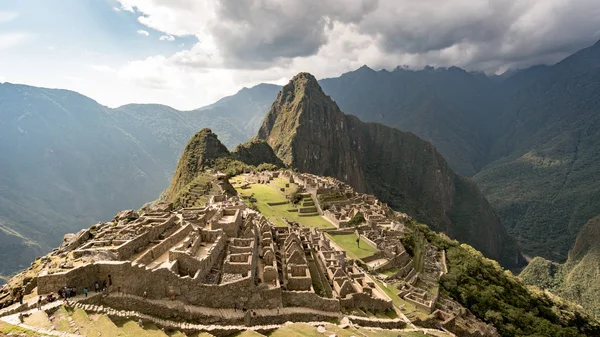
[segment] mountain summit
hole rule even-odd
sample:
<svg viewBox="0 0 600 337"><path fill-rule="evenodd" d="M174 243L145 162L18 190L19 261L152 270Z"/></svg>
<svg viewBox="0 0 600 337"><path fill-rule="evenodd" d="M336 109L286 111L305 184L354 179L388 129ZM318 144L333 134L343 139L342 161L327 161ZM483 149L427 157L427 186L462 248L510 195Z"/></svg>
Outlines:
<svg viewBox="0 0 600 337"><path fill-rule="evenodd" d="M307 73L300 73L282 88L259 130L258 138L266 140L283 162L304 172L335 177L349 184L361 192L372 193L395 208L416 217L419 221L430 224L434 229L471 244L488 256L497 260L507 267L513 267L521 264L522 260L515 243L507 234L491 207L473 182L454 173L444 159L432 145L411 133L405 132L376 123L366 123L353 116L344 114L333 100L325 94L314 77Z"/></svg>

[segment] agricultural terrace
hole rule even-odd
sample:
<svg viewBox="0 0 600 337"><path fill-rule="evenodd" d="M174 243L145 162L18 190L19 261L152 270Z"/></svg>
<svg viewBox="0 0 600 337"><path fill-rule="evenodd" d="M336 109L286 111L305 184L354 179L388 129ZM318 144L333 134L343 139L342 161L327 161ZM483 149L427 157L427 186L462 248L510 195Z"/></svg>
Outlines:
<svg viewBox="0 0 600 337"><path fill-rule="evenodd" d="M317 213L299 215L298 207L291 204L287 197L296 191L298 187L296 184L289 184L282 178L277 178L268 184L247 184L243 174L230 179L230 182L244 200L250 207L254 207L268 219L278 226L286 227L287 225L284 219L296 222L306 227L327 228L334 228L333 224L321 216ZM247 188L242 188L245 184Z"/></svg>

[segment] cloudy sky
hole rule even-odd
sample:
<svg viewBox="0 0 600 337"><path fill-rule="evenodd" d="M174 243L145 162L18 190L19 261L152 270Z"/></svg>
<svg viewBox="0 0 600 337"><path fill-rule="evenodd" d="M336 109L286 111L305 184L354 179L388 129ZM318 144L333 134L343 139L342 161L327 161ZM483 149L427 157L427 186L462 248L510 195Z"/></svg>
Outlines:
<svg viewBox="0 0 600 337"><path fill-rule="evenodd" d="M375 69L392 69L398 65L419 69L426 65L441 66L456 65L467 69L498 73L510 68L521 68L540 63L553 63L600 39L600 4L596 0L230 0L3 0L0 4L0 81L76 90L112 107L128 103L162 103L181 109L192 109L208 104L245 86L251 86L261 82L284 83L298 71L309 71L319 78L337 76L366 64Z"/></svg>

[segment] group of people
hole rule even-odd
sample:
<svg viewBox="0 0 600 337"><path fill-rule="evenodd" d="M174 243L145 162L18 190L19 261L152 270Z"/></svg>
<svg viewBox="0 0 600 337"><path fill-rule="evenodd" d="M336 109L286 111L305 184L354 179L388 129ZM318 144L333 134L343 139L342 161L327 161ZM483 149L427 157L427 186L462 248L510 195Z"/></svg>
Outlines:
<svg viewBox="0 0 600 337"><path fill-rule="evenodd" d="M58 290L58 293L59 297L64 299L67 300L72 297L76 296L76 288L72 287L68 287L66 286ZM86 290L83 292L87 292Z"/></svg>

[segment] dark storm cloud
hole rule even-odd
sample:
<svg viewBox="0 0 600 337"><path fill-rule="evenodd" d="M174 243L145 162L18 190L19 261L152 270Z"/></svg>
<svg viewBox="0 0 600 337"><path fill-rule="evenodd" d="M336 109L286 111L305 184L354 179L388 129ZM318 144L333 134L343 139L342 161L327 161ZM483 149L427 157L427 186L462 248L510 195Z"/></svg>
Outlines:
<svg viewBox="0 0 600 337"><path fill-rule="evenodd" d="M319 62L334 62L345 59L377 66L393 67L399 64L405 64L415 67L427 64L442 66L457 65L468 69L491 71L513 67L523 67L538 63L551 63L600 39L600 0L302 0L207 0L203 2L192 0L119 0L137 8L144 16L139 21L153 28L175 35L194 34L201 40L208 37L216 49L208 51L204 44L178 56L175 61L186 66L200 68L216 63L225 68L269 69L275 67L285 68L299 59L317 56Z"/></svg>
<svg viewBox="0 0 600 337"><path fill-rule="evenodd" d="M287 0L247 0L245 1L218 1L216 14L219 18L209 28L212 33L216 43L227 58L244 62L248 61L261 63L288 58L309 56L317 53L320 47L328 42L327 32L333 22L354 23L360 22L365 16L377 8L378 0L363 0L349 1L337 0L331 1L309 0L301 1Z"/></svg>
<svg viewBox="0 0 600 337"><path fill-rule="evenodd" d="M255 64L259 67L266 67L271 63L297 57L304 57L316 54L322 46L329 42L328 29L333 22L356 24L358 32L371 36L376 42L383 55L393 59L398 55L421 55L428 58L433 58L432 63L442 65L449 62L469 68L497 68L506 65L526 65L540 61L557 61L557 57L573 52L592 43L600 37L600 3L596 0L535 0L434 0L326 1L254 1L219 1L217 14L219 21L210 28L216 42L226 58L235 63Z"/></svg>

